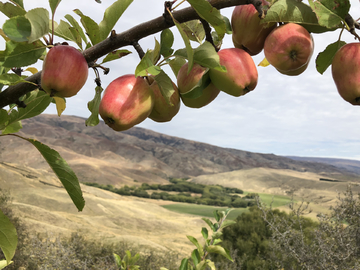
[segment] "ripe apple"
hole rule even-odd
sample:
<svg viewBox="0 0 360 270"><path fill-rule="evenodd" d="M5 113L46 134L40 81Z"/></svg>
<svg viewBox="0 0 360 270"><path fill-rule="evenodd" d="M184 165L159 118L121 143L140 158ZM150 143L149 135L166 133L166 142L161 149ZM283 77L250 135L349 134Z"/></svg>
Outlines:
<svg viewBox="0 0 360 270"><path fill-rule="evenodd" d="M88 65L82 53L73 47L68 45L58 45L51 48L47 54L43 62L43 66L41 76L41 86L50 96L69 97L76 95L80 89L84 86L88 76Z"/></svg>
<svg viewBox="0 0 360 270"><path fill-rule="evenodd" d="M124 75L116 79L109 84L105 90L99 108L99 113L100 115L107 125L116 131L124 131L140 123L148 117L154 105L154 95L145 79L141 77L136 77L132 74Z"/></svg>
<svg viewBox="0 0 360 270"><path fill-rule="evenodd" d="M233 43L236 48L244 49L246 51L251 55L256 55L262 51L264 47L264 43L266 38L271 31L276 27L276 23L266 24L261 24L261 20L258 12L252 4L248 4L246 5L240 5L235 7L233 11L231 20L232 32L232 37ZM263 6L269 5L268 1L263 0Z"/></svg>
<svg viewBox="0 0 360 270"><path fill-rule="evenodd" d="M188 70L188 63L185 63L180 69L177 76L177 80L178 88L180 93L187 93L197 85L206 71L206 68L196 63L193 66L189 74L187 74ZM207 105L215 99L218 95L220 91L219 89L215 87L211 82L203 91L201 96L196 98L188 98L181 95L181 99L185 106L193 108L199 108L203 107Z"/></svg>
<svg viewBox="0 0 360 270"><path fill-rule="evenodd" d="M181 102L180 101L180 96L179 91L177 87L173 82L173 86L174 92L170 97L170 101L172 105L168 103L162 94L159 87L158 82L154 81L150 84L150 88L153 90L154 96L154 106L149 116L148 117L154 121L157 122L169 122L178 112L179 111Z"/></svg>
<svg viewBox="0 0 360 270"><path fill-rule="evenodd" d="M212 69L210 71L210 77L212 82L216 87L230 95L238 97L247 93L252 90L256 87L258 78L258 74L256 66L251 56L245 51L241 49L235 48L229 48L225 49L221 49L218 53L220 60L220 64L226 67L227 72L222 72L218 70Z"/></svg>
<svg viewBox="0 0 360 270"><path fill-rule="evenodd" d="M336 85L338 91L341 97L353 105L360 105L360 42L354 43L349 43L340 48L336 53L333 59L332 64L332 76Z"/></svg>
<svg viewBox="0 0 360 270"><path fill-rule="evenodd" d="M269 63L275 67L280 73L287 75L298 75L305 71L307 67L314 50L314 44L313 39L309 32L303 27L294 23L287 23L276 28L268 35L265 41L264 48L265 56Z"/></svg>

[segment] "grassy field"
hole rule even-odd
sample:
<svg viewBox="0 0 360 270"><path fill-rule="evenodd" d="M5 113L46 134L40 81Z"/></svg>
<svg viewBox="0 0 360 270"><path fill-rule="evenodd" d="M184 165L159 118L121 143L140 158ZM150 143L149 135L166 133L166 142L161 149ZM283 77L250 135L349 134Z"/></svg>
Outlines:
<svg viewBox="0 0 360 270"><path fill-rule="evenodd" d="M175 204L163 205L161 206L165 208L172 211L189 214L202 216L207 217L213 217L213 211L218 209L219 210L224 210L228 207L217 207L213 206L201 205L182 203ZM272 202L272 207L274 208L288 204L290 201L290 197L284 196L267 194L263 193L259 193L260 198L268 207ZM237 208L230 212L228 219L235 219L239 215L248 210L245 208Z"/></svg>

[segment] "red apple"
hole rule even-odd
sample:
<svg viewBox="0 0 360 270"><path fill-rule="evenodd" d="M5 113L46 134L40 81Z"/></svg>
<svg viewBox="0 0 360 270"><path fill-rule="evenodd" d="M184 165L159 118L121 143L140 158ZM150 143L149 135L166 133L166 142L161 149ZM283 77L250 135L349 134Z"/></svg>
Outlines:
<svg viewBox="0 0 360 270"><path fill-rule="evenodd" d="M70 97L76 95L80 89L84 86L88 76L88 65L82 53L73 47L68 45L58 45L51 48L44 59L41 77L41 87L52 96L65 97Z"/></svg>
<svg viewBox="0 0 360 270"><path fill-rule="evenodd" d="M154 105L154 95L147 82L144 78L135 76L131 74L127 75L124 75L111 82L105 90L99 108L99 113L100 115L107 125L116 131L124 131L140 123L148 117Z"/></svg>
<svg viewBox="0 0 360 270"><path fill-rule="evenodd" d="M187 74L188 70L188 63L185 63L180 69L177 76L177 80L178 88L181 94L190 92L199 82L206 71L206 68L199 65L195 63L189 74ZM185 106L193 108L199 108L203 107L207 105L215 99L218 95L220 91L219 89L215 87L211 82L203 91L201 96L196 98L188 98L181 95L181 99Z"/></svg>
<svg viewBox="0 0 360 270"><path fill-rule="evenodd" d="M353 105L360 105L360 42L346 44L340 48L335 55L332 62L332 75L338 91L341 97Z"/></svg>
<svg viewBox="0 0 360 270"><path fill-rule="evenodd" d="M313 53L314 49L314 45L312 37L308 31L303 27L294 23L287 23L276 28L269 34L265 41L264 48L265 56L269 63L275 67L280 73L287 75L298 75L305 71Z"/></svg>
<svg viewBox="0 0 360 270"><path fill-rule="evenodd" d="M258 78L258 74L256 66L251 56L245 51L241 49L235 48L229 48L227 49L221 49L218 53L220 60L220 64L226 67L227 72L222 72L218 70L212 69L210 71L210 76L211 80L216 87L230 95L235 96L240 96L245 94L252 90L256 87Z"/></svg>
<svg viewBox="0 0 360 270"><path fill-rule="evenodd" d="M162 94L159 87L158 82L154 81L150 84L150 88L153 90L154 96L154 106L149 116L148 117L154 121L157 122L169 122L178 112L179 111L181 102L180 101L180 96L179 91L176 85L173 82L173 87L174 91L170 98L170 103L171 101L172 105L168 103Z"/></svg>
<svg viewBox="0 0 360 270"><path fill-rule="evenodd" d="M265 40L269 33L276 27L276 23L266 24L261 24L261 20L258 12L252 4L245 5L240 5L235 7L233 11L231 20L232 32L232 37L233 43L236 48L244 49L246 51L251 55L255 55L259 53L263 50ZM270 4L263 0L263 6Z"/></svg>

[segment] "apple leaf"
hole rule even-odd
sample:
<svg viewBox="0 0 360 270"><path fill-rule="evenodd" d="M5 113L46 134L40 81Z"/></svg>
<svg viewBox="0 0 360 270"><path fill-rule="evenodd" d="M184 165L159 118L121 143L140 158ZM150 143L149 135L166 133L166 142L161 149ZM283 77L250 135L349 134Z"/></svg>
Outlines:
<svg viewBox="0 0 360 270"><path fill-rule="evenodd" d="M73 171L63 158L59 154L58 152L48 146L43 144L38 141L33 139L26 138L20 137L26 140L33 144L39 151L52 169L62 183L67 192L77 208L80 212L84 208L85 202L84 197L83 199L81 188L78 179Z"/></svg>
<svg viewBox="0 0 360 270"><path fill-rule="evenodd" d="M5 260L0 260L0 270L5 268L7 266L11 264L12 263L14 262L12 261L9 262L9 263Z"/></svg>
<svg viewBox="0 0 360 270"><path fill-rule="evenodd" d="M181 264L179 268L179 270L186 270L190 269L188 267L188 260L189 259L186 258L182 259Z"/></svg>
<svg viewBox="0 0 360 270"><path fill-rule="evenodd" d="M78 44L81 49L82 46L81 41L80 34L77 30L68 23L62 20L60 20L60 24L55 28L54 34L65 39L66 40L72 41Z"/></svg>
<svg viewBox="0 0 360 270"><path fill-rule="evenodd" d="M117 50L110 53L103 59L102 64L107 62L119 59L127 55L132 53L132 52L125 49L121 50Z"/></svg>
<svg viewBox="0 0 360 270"><path fill-rule="evenodd" d="M3 37L5 41L9 41L10 40L6 35L2 29L0 29L0 36L2 36Z"/></svg>
<svg viewBox="0 0 360 270"><path fill-rule="evenodd" d="M188 98L194 99L199 97L202 95L203 91L211 82L211 80L209 74L209 69L207 69L200 80L199 81L194 87L187 92L185 93L181 93L181 96Z"/></svg>
<svg viewBox="0 0 360 270"><path fill-rule="evenodd" d="M180 69L186 62L186 60L182 57L176 57L171 60L167 62L170 66L172 70L176 77L177 77L177 75Z"/></svg>
<svg viewBox="0 0 360 270"><path fill-rule="evenodd" d="M212 45L212 44L206 41L198 47L193 51L194 53L193 58L195 63L197 63L204 67L210 68L225 72L226 70L222 65L221 67L220 62L219 57L215 49ZM178 49L174 54L175 56L179 56L188 59L186 50L182 49Z"/></svg>
<svg viewBox="0 0 360 270"><path fill-rule="evenodd" d="M322 75L331 64L334 57L336 53L340 48L346 44L346 42L340 40L328 45L324 51L319 53L316 59L316 67L317 71Z"/></svg>
<svg viewBox="0 0 360 270"><path fill-rule="evenodd" d="M54 14L55 14L56 9L61 1L62 0L49 0L49 4L53 15Z"/></svg>
<svg viewBox="0 0 360 270"><path fill-rule="evenodd" d="M160 37L160 54L166 57L170 56L173 52L172 45L173 47L174 37L174 36L171 30L170 29L166 29L162 31Z"/></svg>
<svg viewBox="0 0 360 270"><path fill-rule="evenodd" d="M173 18L173 20L177 28L180 33L183 40L185 44L188 62L188 72L189 74L193 66L194 61L193 59L193 55L194 53L190 43L190 41L188 37L180 24Z"/></svg>
<svg viewBox="0 0 360 270"><path fill-rule="evenodd" d="M9 116L6 110L4 109L0 109L0 130L4 129L6 121L7 122L9 118Z"/></svg>
<svg viewBox="0 0 360 270"><path fill-rule="evenodd" d="M86 36L83 31L83 30L76 20L70 15L68 14L66 15L65 16L65 17L69 22L77 31L81 37L84 42L87 43L88 43L87 37Z"/></svg>
<svg viewBox="0 0 360 270"><path fill-rule="evenodd" d="M158 75L154 76L154 78L158 85L161 93L164 98L169 105L173 105L170 99L173 93L175 92L173 84L169 76L162 70L161 71Z"/></svg>
<svg viewBox="0 0 360 270"><path fill-rule="evenodd" d="M31 34L28 39L28 42L31 43L40 38L46 34L49 33L49 14L47 10L43 8L36 8L27 12L25 16L29 21L31 25Z"/></svg>
<svg viewBox="0 0 360 270"><path fill-rule="evenodd" d="M16 17L12 17L5 22L3 26L3 30L6 35L12 40L16 42L20 42L27 41L29 36L31 35L31 24L29 20L26 17L22 16L14 16Z"/></svg>
<svg viewBox="0 0 360 270"><path fill-rule="evenodd" d="M321 3L323 2L310 0L309 1L310 6L316 15L319 25L329 28L336 28L341 26L341 21L345 21L335 13L328 9L329 8Z"/></svg>
<svg viewBox="0 0 360 270"><path fill-rule="evenodd" d="M9 68L27 66L36 63L37 61L42 55L46 48L46 47L41 41L37 41L32 43L23 42L19 43L18 42L8 41L6 44L6 50L0 53L0 61L3 61L2 65Z"/></svg>
<svg viewBox="0 0 360 270"><path fill-rule="evenodd" d="M58 97L53 97L54 100L56 104L57 113L59 117L60 117L63 112L66 108L66 102L64 98Z"/></svg>
<svg viewBox="0 0 360 270"><path fill-rule="evenodd" d="M81 20L80 20L87 33L92 44L93 45L97 44L98 43L102 40L100 35L100 31L99 26L94 20L87 16L82 13L79 9L75 9L74 11L76 14L80 16Z"/></svg>
<svg viewBox="0 0 360 270"><path fill-rule="evenodd" d="M100 86L97 86L95 89L95 94L94 99L88 102L88 108L91 113L90 117L85 121L86 126L95 126L99 124L99 107L101 100L101 94L103 90L104 89Z"/></svg>
<svg viewBox="0 0 360 270"><path fill-rule="evenodd" d="M5 125L7 126L3 129L2 134L3 135L13 133L15 133L21 130L22 129L22 125L21 121L18 121L14 122L10 123L12 124Z"/></svg>
<svg viewBox="0 0 360 270"><path fill-rule="evenodd" d="M157 75L161 72L161 68L159 66L155 66L152 61L152 51L150 50L149 49L141 60L137 67L136 66L135 75L136 77L141 76L148 76L149 74L153 75Z"/></svg>
<svg viewBox="0 0 360 270"><path fill-rule="evenodd" d="M0 247L2 251L5 256L7 263L8 265L15 254L16 248L18 241L16 229L7 216L0 210L0 225L1 223L0 230Z"/></svg>
<svg viewBox="0 0 360 270"><path fill-rule="evenodd" d="M155 65L158 61L160 57L160 51L161 47L159 42L158 42L155 37L155 48L152 50L150 50L151 58L153 64Z"/></svg>
<svg viewBox="0 0 360 270"><path fill-rule="evenodd" d="M26 12L23 7L23 5L17 6L19 5L14 5L8 2L4 3L0 2L0 12L1 12L6 16L9 18L11 18L17 16L21 16L26 14Z"/></svg>
<svg viewBox="0 0 360 270"><path fill-rule="evenodd" d="M213 230L211 231L215 231L216 230L214 224L209 220L211 219L206 218L202 218L202 220L206 222L208 226Z"/></svg>
<svg viewBox="0 0 360 270"><path fill-rule="evenodd" d="M1 74L0 77L0 83L6 85L13 85L25 80L20 76L19 76L16 74L11 74L7 73L5 74Z"/></svg>
<svg viewBox="0 0 360 270"><path fill-rule="evenodd" d="M321 4L325 6L326 8L337 15L342 18L345 18L348 13L350 9L350 1L348 0L335 0L337 1L331 0L320 0Z"/></svg>
<svg viewBox="0 0 360 270"><path fill-rule="evenodd" d="M311 7L300 1L288 0L277 0L268 10L266 16L260 23L279 22L290 22L297 23L302 25L306 28L307 25L312 26L319 26L318 20L316 16ZM324 32L327 30L324 28Z"/></svg>
<svg viewBox="0 0 360 270"><path fill-rule="evenodd" d="M187 0L194 9L199 15L202 18L208 22L215 29L218 34L220 39L222 40L226 32L226 24L224 19L219 10L212 6L208 1L204 0Z"/></svg>
<svg viewBox="0 0 360 270"><path fill-rule="evenodd" d="M18 6L19 6L24 9L23 0L10 0L10 2L14 3Z"/></svg>
<svg viewBox="0 0 360 270"><path fill-rule="evenodd" d="M218 245L213 245L209 246L205 249L210 253L214 253L219 254L223 256L232 262L233 262L233 259L231 257L230 252L226 249Z"/></svg>
<svg viewBox="0 0 360 270"><path fill-rule="evenodd" d="M52 99L48 94L42 91L37 90L33 90L35 91L30 92L29 97L24 100L25 105L27 106L24 108L18 108L18 111L14 110L11 111L10 117L8 122L7 125L11 125L13 123L24 119L33 117L40 114L47 108L50 103Z"/></svg>
<svg viewBox="0 0 360 270"><path fill-rule="evenodd" d="M266 58L265 56L264 58L258 65L258 66L265 67L269 66L270 64Z"/></svg>
<svg viewBox="0 0 360 270"><path fill-rule="evenodd" d="M24 72L28 71L32 73L33 74L35 74L39 71L34 67L29 67L25 69Z"/></svg>
<svg viewBox="0 0 360 270"><path fill-rule="evenodd" d="M201 20L191 20L193 21L186 22L181 24L183 28L184 31L190 40L197 42L201 44L203 39L205 38L205 31L201 22L199 21Z"/></svg>
<svg viewBox="0 0 360 270"><path fill-rule="evenodd" d="M129 6L133 1L134 0L118 0L115 2L105 10L104 16L102 21L100 22L99 27L100 35L100 39L103 40L107 37L119 19L124 12Z"/></svg>
<svg viewBox="0 0 360 270"><path fill-rule="evenodd" d="M200 254L199 253L197 249L194 249L192 253L191 252L191 257L195 266L197 266L201 260Z"/></svg>

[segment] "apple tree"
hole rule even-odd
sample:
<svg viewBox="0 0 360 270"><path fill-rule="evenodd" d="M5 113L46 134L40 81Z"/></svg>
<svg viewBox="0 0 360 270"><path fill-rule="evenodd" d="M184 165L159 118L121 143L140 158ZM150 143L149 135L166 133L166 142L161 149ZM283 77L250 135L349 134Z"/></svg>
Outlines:
<svg viewBox="0 0 360 270"><path fill-rule="evenodd" d="M0 136L14 136L33 144L42 155L59 178L78 210L82 210L85 204L78 179L67 163L56 151L36 140L15 134L22 128L21 120L41 114L51 104L55 102L59 117L66 108L65 99L77 95L88 78L88 69L94 69L94 98L89 97L88 107L90 115L85 124L89 126L98 125L101 117L109 127L117 131L126 130L148 118L158 122L168 122L178 113L180 104L193 108L200 108L215 100L220 91L236 97L244 95L256 88L258 77L257 67L251 57L264 50L266 58L259 64L260 68L272 65L284 76L296 76L305 71L310 61L315 60L317 70L321 75L331 65L335 83L342 98L354 105L360 105L360 39L356 32L360 27L358 22L349 14L350 0L309 0L307 4L297 0L181 0L163 2L163 15L146 22L142 22L119 34L114 27L133 0L115 0L105 11L102 21L98 23L78 9L68 13L63 20L55 21L54 15L62 0L49 0L49 9L39 7L27 11L22 0L10 0L0 4L0 10L7 18L0 31L5 47L0 53ZM219 240L207 238L207 230L202 230L207 250L194 238L187 237L197 247L192 254L192 262L184 260L180 269L203 269L207 266L214 269L213 263L206 259L207 252L219 253L230 259L228 252L219 245ZM133 46L139 56L139 63L133 72L116 78L103 90L100 72L109 73L107 63L127 56L130 52L123 47ZM16 231L5 215L0 212L0 246L7 260L0 263L0 269L10 263L16 248ZM324 51L313 57L314 41L312 35L337 30L341 29L338 39L328 45ZM215 234L230 223L223 223L227 213L215 214L216 222L206 221ZM160 41L156 40L154 48L142 49L139 40L160 32ZM183 48L174 48L174 36L173 31L177 31L185 44ZM225 35L232 35L233 48L222 48L222 41ZM347 44L340 38L346 32L355 37L354 43ZM232 18L227 18L221 14L221 9L233 6ZM37 61L42 61L42 71L32 67ZM169 65L172 75L163 67ZM170 76L175 76L178 80L174 83ZM346 70L342 69L346 61Z"/></svg>

